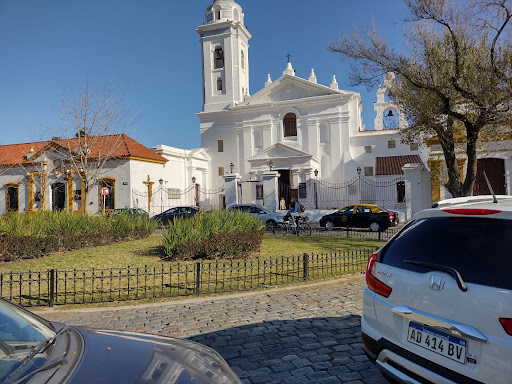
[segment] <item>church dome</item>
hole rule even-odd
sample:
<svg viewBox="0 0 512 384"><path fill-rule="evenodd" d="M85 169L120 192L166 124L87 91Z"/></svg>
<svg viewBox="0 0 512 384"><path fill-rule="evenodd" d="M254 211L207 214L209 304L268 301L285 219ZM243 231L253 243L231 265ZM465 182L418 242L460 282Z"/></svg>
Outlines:
<svg viewBox="0 0 512 384"><path fill-rule="evenodd" d="M244 15L243 15L241 6L233 0L214 0L214 2L207 7L205 14L206 24L211 24L215 23L231 21L238 22L243 25L243 21Z"/></svg>

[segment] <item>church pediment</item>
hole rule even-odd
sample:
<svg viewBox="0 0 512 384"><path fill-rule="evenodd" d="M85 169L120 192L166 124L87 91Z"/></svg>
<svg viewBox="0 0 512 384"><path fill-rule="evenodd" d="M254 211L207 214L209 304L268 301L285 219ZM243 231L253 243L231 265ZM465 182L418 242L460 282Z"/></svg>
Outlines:
<svg viewBox="0 0 512 384"><path fill-rule="evenodd" d="M270 160L287 159L310 159L314 157L311 154L297 149L281 143L277 143L265 150L255 155L247 160L251 163L255 163L266 162Z"/></svg>
<svg viewBox="0 0 512 384"><path fill-rule="evenodd" d="M322 96L345 94L344 92L321 85L293 76L285 75L247 99L238 105L241 106L245 106L266 104L284 101L304 99Z"/></svg>

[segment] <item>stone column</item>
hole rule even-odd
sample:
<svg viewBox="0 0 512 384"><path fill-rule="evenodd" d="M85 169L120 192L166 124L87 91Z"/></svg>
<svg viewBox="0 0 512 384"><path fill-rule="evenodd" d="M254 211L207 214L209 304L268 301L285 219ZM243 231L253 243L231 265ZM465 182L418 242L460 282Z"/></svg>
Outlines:
<svg viewBox="0 0 512 384"><path fill-rule="evenodd" d="M238 183L240 179L240 175L236 173L230 173L232 174L227 174L223 176L225 183L225 191L226 207L228 208L232 205L239 203L238 194Z"/></svg>
<svg viewBox="0 0 512 384"><path fill-rule="evenodd" d="M276 211L279 209L278 179L280 175L277 171L267 171L262 173L263 179L264 206L269 209Z"/></svg>
<svg viewBox="0 0 512 384"><path fill-rule="evenodd" d="M406 210L406 221L411 220L416 213L423 209L423 201L421 179L421 175L422 165L415 163L411 163L403 165L402 169L405 175L405 188Z"/></svg>

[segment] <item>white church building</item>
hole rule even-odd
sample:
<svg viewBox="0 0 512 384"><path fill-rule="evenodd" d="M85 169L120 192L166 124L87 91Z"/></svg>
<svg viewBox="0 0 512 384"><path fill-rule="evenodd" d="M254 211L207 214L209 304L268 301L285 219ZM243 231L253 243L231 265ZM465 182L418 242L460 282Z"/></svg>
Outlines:
<svg viewBox="0 0 512 384"><path fill-rule="evenodd" d="M205 23L196 29L200 36L203 86L203 108L197 115L200 119L201 145L211 159L210 170L212 189L224 185L224 175L228 173L240 174L242 202L262 203L262 195L258 192L263 172L273 170L278 172L280 197L308 198L304 191L313 179L332 185L342 184L361 176L390 180L402 177L401 165L413 162L422 164L426 156L417 145L402 145L397 131L405 126L405 120L391 104L385 101L385 88L380 87L377 93L377 101L374 105L376 116L374 129L366 130L361 117L362 105L360 94L339 89L334 75L329 85L318 84L313 68L307 79L297 76L291 62L287 62L281 77L272 81L269 75L262 89L251 95L249 89L249 42L251 35L244 25L244 16L241 6L232 0L216 0L206 8ZM388 75L387 81L392 81L392 75Z"/></svg>

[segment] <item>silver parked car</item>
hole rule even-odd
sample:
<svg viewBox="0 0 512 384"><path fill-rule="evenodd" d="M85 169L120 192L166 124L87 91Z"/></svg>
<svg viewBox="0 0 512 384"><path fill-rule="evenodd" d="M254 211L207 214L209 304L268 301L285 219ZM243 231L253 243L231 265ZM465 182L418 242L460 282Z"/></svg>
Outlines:
<svg viewBox="0 0 512 384"><path fill-rule="evenodd" d="M484 383L503 384L512 382L512 259L510 255L512 232L512 196L478 196L440 201L433 208L422 211L379 251L371 255L368 261L366 273L367 286L364 291L363 312L361 327L365 353L387 377L402 383Z"/></svg>
<svg viewBox="0 0 512 384"><path fill-rule="evenodd" d="M191 341L133 332L106 330L97 330L49 322L0 298L0 383L11 384L76 384L95 383L100 384L123 383L140 383L241 384L240 380L220 355L210 348Z"/></svg>
<svg viewBox="0 0 512 384"><path fill-rule="evenodd" d="M263 206L255 204L236 204L229 207L228 210L229 211L237 210L246 213L250 216L256 217L260 219L267 227L274 227L276 224L284 222L283 218L284 216Z"/></svg>

